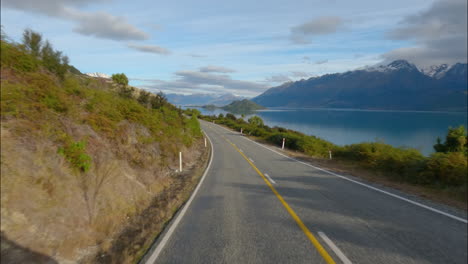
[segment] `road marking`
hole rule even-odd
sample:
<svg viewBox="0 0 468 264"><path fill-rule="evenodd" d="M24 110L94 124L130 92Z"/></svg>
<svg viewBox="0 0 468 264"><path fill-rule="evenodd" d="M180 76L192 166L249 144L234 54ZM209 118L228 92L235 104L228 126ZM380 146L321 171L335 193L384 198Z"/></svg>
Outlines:
<svg viewBox="0 0 468 264"><path fill-rule="evenodd" d="M343 263L344 264L352 264L352 263L336 245L322 232L318 232L318 234L325 242L334 252L340 259Z"/></svg>
<svg viewBox="0 0 468 264"><path fill-rule="evenodd" d="M266 176L268 180L274 184L276 184L276 183L267 173L263 174Z"/></svg>
<svg viewBox="0 0 468 264"><path fill-rule="evenodd" d="M242 149L238 149L242 152L243 152Z"/></svg>
<svg viewBox="0 0 468 264"><path fill-rule="evenodd" d="M389 192L385 191L369 185L349 178L329 171L312 165L298 160L278 152L268 147L254 141L246 137L241 137L256 144L277 154L305 165L321 171L337 177L362 186L373 190L390 196L395 198L409 203L439 214L440 214L458 221L466 224L468 223L467 219L462 218L442 211L426 205L420 203ZM229 131L228 129L218 125L220 127L224 129Z"/></svg>
<svg viewBox="0 0 468 264"><path fill-rule="evenodd" d="M254 162L250 157L249 159L253 164ZM234 144L231 145L236 146Z"/></svg>
<svg viewBox="0 0 468 264"><path fill-rule="evenodd" d="M190 205L200 188L209 170L210 170L214 154L214 150L212 142L208 135L203 131L203 132L208 139L210 143L211 147L211 155L209 163L201 179L196 188L182 209L180 213L176 218L165 235L163 237L158 245L150 256L146 263L151 264L155 263L160 254L167 243L169 239L177 227L179 223L185 214Z"/></svg>
<svg viewBox="0 0 468 264"><path fill-rule="evenodd" d="M256 166L250 160L244 153L240 152L238 148L233 144L231 144L235 150L239 152L242 156L254 169L258 173L280 201L305 234L313 245L328 264L335 264L335 262L313 234L309 230L298 216L284 199L277 191L274 187Z"/></svg>

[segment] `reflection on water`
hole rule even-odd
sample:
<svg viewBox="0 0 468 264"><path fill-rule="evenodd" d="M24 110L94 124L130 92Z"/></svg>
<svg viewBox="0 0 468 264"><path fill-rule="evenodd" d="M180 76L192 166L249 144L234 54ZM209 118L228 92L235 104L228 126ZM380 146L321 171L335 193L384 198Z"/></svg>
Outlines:
<svg viewBox="0 0 468 264"><path fill-rule="evenodd" d="M310 135L314 135L340 145L379 140L394 146L404 146L419 149L422 153L427 155L434 151L432 147L435 143L437 136L444 138L448 128L462 125L467 126L467 113L441 112L420 112L398 111L370 111L342 109L279 109L275 108L256 112L264 121L267 126L279 126L299 131ZM199 109L204 115L227 113L220 109L209 111L205 109Z"/></svg>

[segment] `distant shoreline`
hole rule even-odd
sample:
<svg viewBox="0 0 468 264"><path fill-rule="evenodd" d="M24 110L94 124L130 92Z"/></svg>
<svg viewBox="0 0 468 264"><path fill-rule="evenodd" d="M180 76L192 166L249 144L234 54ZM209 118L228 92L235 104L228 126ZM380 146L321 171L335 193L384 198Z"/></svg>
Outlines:
<svg viewBox="0 0 468 264"><path fill-rule="evenodd" d="M333 111L343 111L364 112L396 112L419 113L441 113L460 114L464 114L462 113L468 114L468 111L453 111L431 110L398 110L376 109L370 109L348 108L326 108L304 107L266 107L266 109L256 110L257 111L267 112L270 110L276 110L274 111L283 110L289 110L287 111L296 110L319 110L324 111L322 110ZM177 105L182 107L189 108L193 107L200 108L209 109L202 106L194 105ZM216 107L216 109L222 109L222 107ZM223 110L227 112L229 111Z"/></svg>
<svg viewBox="0 0 468 264"><path fill-rule="evenodd" d="M467 113L467 111L453 111L431 110L399 110L377 109L370 109L348 108L330 108L298 107L267 107L267 109L261 110L257 110L259 111L278 110L319 110L340 111L345 111L366 112L399 112L420 113Z"/></svg>

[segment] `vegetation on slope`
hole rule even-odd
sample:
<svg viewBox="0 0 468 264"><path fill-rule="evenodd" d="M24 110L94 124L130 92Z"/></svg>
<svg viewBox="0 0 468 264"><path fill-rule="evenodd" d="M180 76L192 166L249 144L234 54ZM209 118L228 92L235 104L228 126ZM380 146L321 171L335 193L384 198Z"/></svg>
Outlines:
<svg viewBox="0 0 468 264"><path fill-rule="evenodd" d="M334 159L350 162L359 166L379 173L391 180L424 186L435 189L444 190L449 193L452 198L466 203L468 175L467 166L468 147L467 142L467 132L463 126L456 128L449 128L448 133L444 142L439 139L434 146L436 152L428 157L424 156L417 150L409 148L397 148L381 142L367 142L342 146L338 146L323 139L280 127L269 127L264 124L260 117L255 116L250 118L246 121L242 118L237 118L232 114L213 116L203 116L196 110L188 109L185 113L199 115L202 119L224 125L238 131L242 128L243 132L248 135L254 136L269 143L281 146L284 137L286 149L298 151L314 157L323 158L328 158L330 150L332 151Z"/></svg>
<svg viewBox="0 0 468 264"><path fill-rule="evenodd" d="M184 151L184 168L192 168L206 152L201 146L201 130L196 117L186 118L180 109L168 103L163 94L156 95L128 86L128 80L124 74L116 75L116 83L72 73L77 70L68 64L68 60L38 33L26 30L21 44L6 40L2 33L1 48L1 207L2 235L22 246L60 261L96 262L92 257L99 251L101 255L112 249L119 252L119 261L110 257L98 261L102 263L110 262L131 263L151 241L189 193L196 180L189 174L182 176L174 171L178 168L178 151ZM138 222L142 227L138 229L140 240L130 242L128 234L123 238L114 238L151 205L158 206L152 215L146 215L147 222Z"/></svg>

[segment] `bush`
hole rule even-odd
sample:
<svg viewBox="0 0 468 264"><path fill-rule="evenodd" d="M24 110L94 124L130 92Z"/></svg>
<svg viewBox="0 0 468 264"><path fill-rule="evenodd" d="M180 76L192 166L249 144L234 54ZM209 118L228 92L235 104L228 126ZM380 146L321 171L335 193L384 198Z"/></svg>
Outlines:
<svg viewBox="0 0 468 264"><path fill-rule="evenodd" d="M444 185L454 186L467 185L468 174L467 167L467 161L466 157L463 153L459 152L454 152L450 153L436 153L432 155L427 162L426 165L425 171L421 173L421 178L425 183L429 183L438 182Z"/></svg>
<svg viewBox="0 0 468 264"><path fill-rule="evenodd" d="M120 85L127 86L129 82L128 78L127 77L124 73L119 73L121 74L112 74L111 79L116 83Z"/></svg>
<svg viewBox="0 0 468 264"><path fill-rule="evenodd" d="M85 173L90 169L92 160L90 156L85 152L86 146L86 141L78 141L76 142L69 142L65 147L61 147L58 149L58 153L64 156L66 160L70 163L73 168L81 172Z"/></svg>

